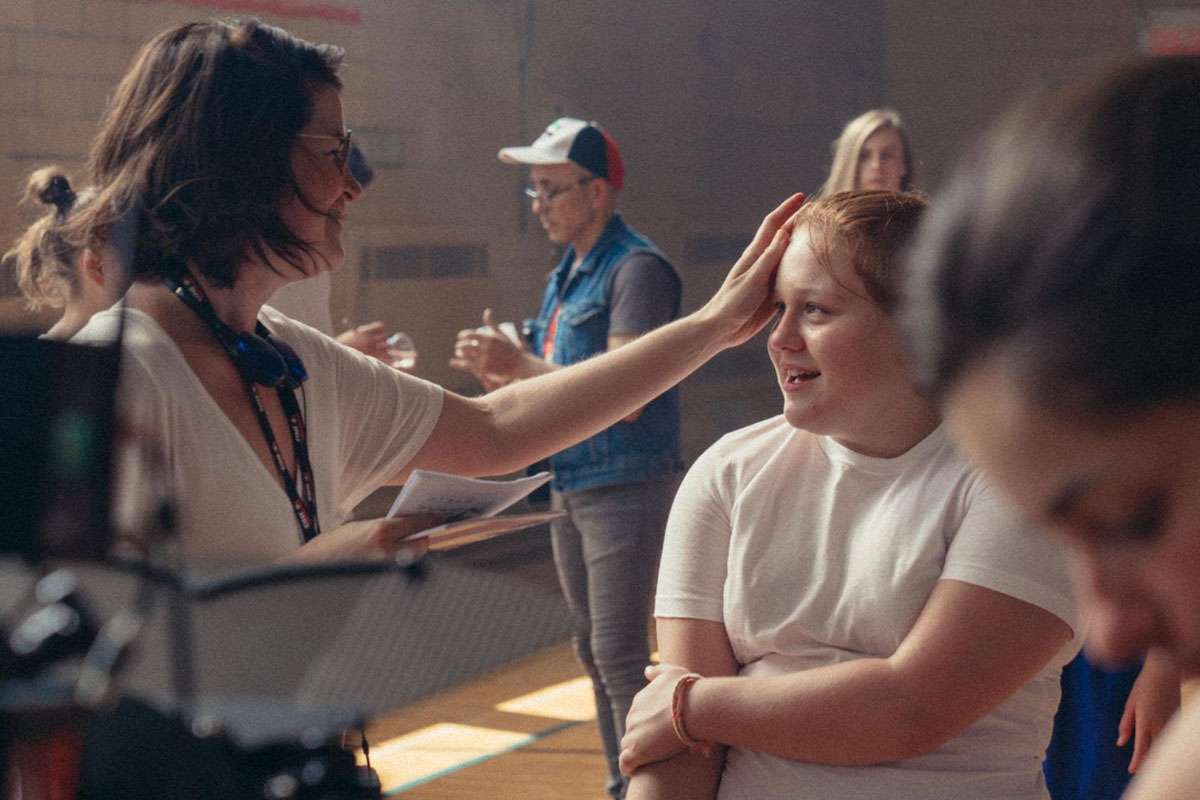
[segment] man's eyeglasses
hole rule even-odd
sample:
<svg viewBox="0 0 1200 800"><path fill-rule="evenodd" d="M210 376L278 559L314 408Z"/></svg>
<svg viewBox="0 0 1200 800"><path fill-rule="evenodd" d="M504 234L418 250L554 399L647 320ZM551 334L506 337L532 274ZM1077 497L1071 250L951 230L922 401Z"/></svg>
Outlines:
<svg viewBox="0 0 1200 800"><path fill-rule="evenodd" d="M339 142L338 147L334 155L335 163L339 169L344 171L348 162L349 156L351 149L352 131L348 129L340 136L329 134L309 134L301 133L296 135L300 138L327 139L333 139Z"/></svg>
<svg viewBox="0 0 1200 800"><path fill-rule="evenodd" d="M559 196L577 187L597 179L595 176L589 176L580 179L569 185L564 187L545 189L547 188L540 189L533 186L527 186L524 190L524 195L532 200L539 201L543 203L549 203Z"/></svg>

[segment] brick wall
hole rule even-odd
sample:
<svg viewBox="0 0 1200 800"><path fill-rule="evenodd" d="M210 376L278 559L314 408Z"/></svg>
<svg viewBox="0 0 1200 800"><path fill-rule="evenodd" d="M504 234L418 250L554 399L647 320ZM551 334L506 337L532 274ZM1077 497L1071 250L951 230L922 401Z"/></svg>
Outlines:
<svg viewBox="0 0 1200 800"><path fill-rule="evenodd" d="M0 195L14 198L29 171L48 162L80 170L106 98L142 41L170 25L223 12L252 11L307 38L347 47L345 116L377 168L377 181L351 211L347 264L334 278L334 321L379 319L414 334L421 352L420 374L465 392L474 390L470 380L446 367L455 331L475 323L485 305L514 320L532 313L546 272L556 257L520 194L525 174L494 159L499 146L528 142L556 115L597 118L621 141L630 174L622 205L630 221L654 237L685 273L685 306L693 309L712 291L765 210L791 190L816 188L828 167L829 144L847 118L885 101L903 110L912 130L925 188L933 189L969 138L1016 92L1065 79L1093 63L1134 52L1146 5L1132 0L919 0L777 1L501 0L7 0L0 24ZM684 386L687 451L693 456L719 433L776 411L778 402L760 341L717 359ZM0 326L44 328L51 317L27 315L10 299L0 298ZM418 252L425 277L389 280L386 258ZM26 222L11 202L0 202L0 240L11 241ZM1200 7L1200 2L1163 1L1153 7ZM430 277L439 269L459 273L453 277Z"/></svg>
<svg viewBox="0 0 1200 800"><path fill-rule="evenodd" d="M495 161L498 147L531 141L549 120L562 113L598 119L622 144L630 175L622 204L629 220L659 241L684 272L687 307L695 307L723 277L729 251L739 249L766 210L791 190L818 186L827 167L829 142L845 119L878 101L883 83L883 6L880 1L729 3L711 0L647 3L636 0L507 0L6 0L0 32L0 110L6 123L0 141L0 193L16 192L30 170L49 162L79 170L108 94L143 40L167 26L220 13L214 8L266 10L259 15L310 39L340 44L348 48L344 98L347 120L377 166L377 181L352 210L347 264L334 278L334 318L361 321L378 318L412 333L421 351L421 374L456 388L473 391L470 381L445 367L456 330L475 323L483 306L493 306L502 317L519 319L532 313L554 255L520 195L524 172ZM716 362L684 390L690 456L720 432L777 410L778 400L760 343ZM486 273L439 279L361 281L363 259L389 247L486 247ZM11 203L0 203L0 239L10 242L26 222ZM9 326L41 324L2 303L0 322Z"/></svg>
<svg viewBox="0 0 1200 800"><path fill-rule="evenodd" d="M975 135L1012 97L1042 87L1057 85L1088 69L1137 53L1140 31L1152 9L1200 8L1196 0L1156 0L1149 2L1116 0L886 0L886 100L901 110L912 130L915 149L922 164L922 186L933 190Z"/></svg>

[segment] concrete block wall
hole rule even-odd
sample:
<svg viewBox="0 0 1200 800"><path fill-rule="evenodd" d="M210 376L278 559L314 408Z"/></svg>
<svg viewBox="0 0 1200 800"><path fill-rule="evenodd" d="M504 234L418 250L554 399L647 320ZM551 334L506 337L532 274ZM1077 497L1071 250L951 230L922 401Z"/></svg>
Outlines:
<svg viewBox="0 0 1200 800"><path fill-rule="evenodd" d="M377 181L351 211L347 265L334 276L333 319L356 322L379 318L414 335L422 352L419 373L462 391L475 391L470 380L446 367L455 331L475 323L482 308L491 305L502 318L521 319L533 311L545 274L556 258L521 195L524 171L495 161L498 147L531 141L549 120L563 113L597 119L621 142L630 175L621 205L630 220L658 241L685 274L685 306L693 309L709 295L765 210L787 192L819 186L829 163L829 143L848 117L885 102L902 110L913 132L924 188L934 192L955 156L1012 95L1033 87L1060 82L1095 63L1134 53L1149 6L1133 0L849 0L747 1L525 0L6 0L0 33L0 195L14 199L28 171L49 162L80 172L105 100L140 44L152 34L189 19L267 9L261 16L306 38L347 47L345 116L377 168ZM693 456L718 434L779 408L761 340L715 361L684 385L688 453ZM486 273L441 279L365 280L363 261L380 248L461 244L487 247ZM0 298L0 326L45 327L51 316L32 317ZM28 220L10 202L0 202L0 241L9 242ZM1200 3L1163 0L1153 8L1196 8Z"/></svg>
<svg viewBox="0 0 1200 800"><path fill-rule="evenodd" d="M1125 0L885 0L887 102L900 109L910 127L921 164L921 186L934 190L980 129L1017 95L1060 84L1083 72L1137 53L1140 33L1153 10L1200 8L1196 0L1155 0L1151 3Z"/></svg>
<svg viewBox="0 0 1200 800"><path fill-rule="evenodd" d="M657 240L685 274L686 304L691 309L709 295L766 210L791 191L817 187L828 164L828 144L845 119L879 100L883 83L883 4L879 0L728 3L712 0L646 3L639 0L328 0L8 0L0 31L0 106L6 123L0 136L0 194L17 191L29 171L50 161L79 172L107 97L141 43L155 32L190 19L267 9L260 16L307 38L346 46L346 118L377 167L377 181L351 211L347 265L334 277L334 320L381 320L412 333L421 351L420 374L465 392L476 390L470 380L446 367L455 331L476 323L482 307L493 306L502 318L520 319L533 313L545 275L557 258L521 195L525 174L494 159L498 147L531 141L553 117L568 114L597 119L620 141L630 172L622 206L629 220ZM687 453L692 457L719 433L777 411L779 402L761 342L720 359L685 387ZM487 274L441 279L363 281L362 260L377 248L477 243L487 247ZM8 243L27 221L10 203L0 203L0 239ZM0 322L8 327L46 324L17 312L8 299L0 309Z"/></svg>

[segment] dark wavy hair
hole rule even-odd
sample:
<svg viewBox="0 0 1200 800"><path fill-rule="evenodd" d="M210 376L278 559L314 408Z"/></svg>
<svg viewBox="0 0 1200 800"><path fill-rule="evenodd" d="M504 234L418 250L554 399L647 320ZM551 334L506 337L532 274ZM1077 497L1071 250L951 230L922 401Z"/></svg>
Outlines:
<svg viewBox="0 0 1200 800"><path fill-rule="evenodd" d="M1022 103L994 126L954 176L919 235L911 262L906 319L915 363L927 390L944 394L975 362L998 355L1035 401L1050 406L1096 412L1122 412L1200 394L1200 57L1165 57L1131 62L1069 87Z"/></svg>
<svg viewBox="0 0 1200 800"><path fill-rule="evenodd" d="M312 115L312 90L321 84L341 89L337 73L344 52L338 47L308 43L281 29L253 20L188 23L157 35L141 48L108 106L88 164L94 184L102 188L96 202L71 220L71 232L79 241L107 238L117 224L132 232L131 278L154 279L188 264L218 286L232 286L244 259L252 257L266 264L271 253L302 271L317 254L282 222L280 203L294 195L312 209L301 193L291 167L291 146Z"/></svg>

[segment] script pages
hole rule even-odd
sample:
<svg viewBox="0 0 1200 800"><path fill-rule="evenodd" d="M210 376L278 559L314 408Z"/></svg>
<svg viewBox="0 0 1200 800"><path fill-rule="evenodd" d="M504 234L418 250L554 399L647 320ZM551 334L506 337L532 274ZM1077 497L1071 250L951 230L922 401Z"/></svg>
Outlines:
<svg viewBox="0 0 1200 800"><path fill-rule="evenodd" d="M492 480L465 478L444 473L415 469L388 511L388 517L424 513L446 517L450 521L415 534L408 538L431 537L431 548L440 549L537 525L562 516L563 511L548 511L496 516L552 479L550 473L544 472L513 480Z"/></svg>

